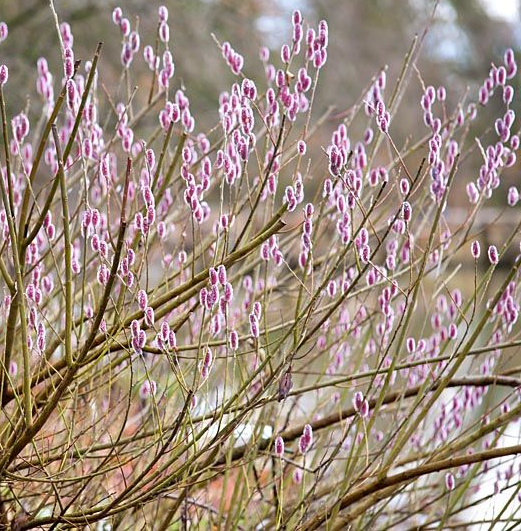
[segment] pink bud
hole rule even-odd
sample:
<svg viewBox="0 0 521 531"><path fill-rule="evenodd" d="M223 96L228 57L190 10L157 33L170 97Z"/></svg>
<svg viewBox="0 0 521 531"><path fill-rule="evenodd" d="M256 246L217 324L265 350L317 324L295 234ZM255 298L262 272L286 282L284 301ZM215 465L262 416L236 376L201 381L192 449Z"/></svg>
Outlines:
<svg viewBox="0 0 521 531"><path fill-rule="evenodd" d="M233 298L233 288L231 284L227 282L224 285L224 291L223 298L225 302L230 303Z"/></svg>
<svg viewBox="0 0 521 531"><path fill-rule="evenodd" d="M478 95L478 100L481 105L484 106L488 103L489 98L488 91L486 87L482 86L479 90Z"/></svg>
<svg viewBox="0 0 521 531"><path fill-rule="evenodd" d="M139 34L135 31L132 31L129 37L129 40L131 48L133 53L135 53L139 50L140 46L140 38Z"/></svg>
<svg viewBox="0 0 521 531"><path fill-rule="evenodd" d="M2 64L1 66L0 64L0 86L1 86L5 85L8 79L8 73L9 75L8 69L6 65Z"/></svg>
<svg viewBox="0 0 521 531"><path fill-rule="evenodd" d="M158 10L159 20L162 22L166 22L168 19L169 14L167 6L161 5Z"/></svg>
<svg viewBox="0 0 521 531"><path fill-rule="evenodd" d="M284 44L281 48L281 58L284 63L289 63L290 57L290 49L288 45L286 44Z"/></svg>
<svg viewBox="0 0 521 531"><path fill-rule="evenodd" d="M139 392L141 399L146 399L152 396L155 396L157 389L157 385L155 381L151 380L145 380L141 386Z"/></svg>
<svg viewBox="0 0 521 531"><path fill-rule="evenodd" d="M177 348L177 342L176 335L174 331L175 330L170 330L168 334L168 344L170 349L172 349L172 350Z"/></svg>
<svg viewBox="0 0 521 531"><path fill-rule="evenodd" d="M454 490L455 486L455 479L453 474L451 473L447 473L445 477L445 483L447 490L452 491Z"/></svg>
<svg viewBox="0 0 521 531"><path fill-rule="evenodd" d="M513 63L514 63L515 59L514 55L514 51L510 48L509 48L505 50L504 55L504 61L505 65L509 65Z"/></svg>
<svg viewBox="0 0 521 531"><path fill-rule="evenodd" d="M250 328L250 332L253 338L258 338L260 334L259 329L259 323L257 318L255 314L250 314L249 316Z"/></svg>
<svg viewBox="0 0 521 531"><path fill-rule="evenodd" d="M500 66L497 70L497 75L496 73L497 79L497 84L502 86L505 85L506 79L506 70L504 66Z"/></svg>
<svg viewBox="0 0 521 531"><path fill-rule="evenodd" d="M336 294L337 289L337 285L335 281L333 280L332 280L328 283L327 288L327 290L329 297L333 298Z"/></svg>
<svg viewBox="0 0 521 531"><path fill-rule="evenodd" d="M390 119L390 115L388 111L386 111L382 117L378 118L377 119L377 123L381 132L384 134L388 133Z"/></svg>
<svg viewBox="0 0 521 531"><path fill-rule="evenodd" d="M130 34L131 27L130 22L127 18L122 18L119 24L122 35L126 37Z"/></svg>
<svg viewBox="0 0 521 531"><path fill-rule="evenodd" d="M144 311L144 317L145 323L149 326L153 326L155 321L155 316L154 311L152 307L146 307Z"/></svg>
<svg viewBox="0 0 521 531"><path fill-rule="evenodd" d="M6 23L4 22L0 22L0 43L4 41L7 38L8 34L8 27Z"/></svg>
<svg viewBox="0 0 521 531"><path fill-rule="evenodd" d="M359 412L362 405L364 399L363 394L359 391L358 391L354 394L353 399L353 406L355 410L355 411Z"/></svg>
<svg viewBox="0 0 521 531"><path fill-rule="evenodd" d="M140 326L139 321L133 319L130 325L131 331L131 336L132 338L136 338L138 335L140 330Z"/></svg>
<svg viewBox="0 0 521 531"><path fill-rule="evenodd" d="M213 286L217 285L218 281L218 275L216 269L212 267L210 267L209 270L209 276L210 284Z"/></svg>
<svg viewBox="0 0 521 531"><path fill-rule="evenodd" d="M166 21L162 21L159 28L159 36L161 41L165 43L168 43L170 38L170 32L168 24Z"/></svg>
<svg viewBox="0 0 521 531"><path fill-rule="evenodd" d="M73 48L72 47L73 43L73 37L70 25L66 22L64 22L60 24L60 31L63 40L64 46Z"/></svg>
<svg viewBox="0 0 521 531"><path fill-rule="evenodd" d="M370 258L370 247L367 245L362 245L359 252L360 259L362 263L367 264L369 262Z"/></svg>
<svg viewBox="0 0 521 531"><path fill-rule="evenodd" d="M133 57L133 53L131 45L129 43L125 43L123 46L121 54L121 60L122 64L125 68L129 67L132 61Z"/></svg>
<svg viewBox="0 0 521 531"><path fill-rule="evenodd" d="M512 86L510 85L505 85L503 88L503 102L507 105L508 105L512 102L514 94L514 90Z"/></svg>
<svg viewBox="0 0 521 531"><path fill-rule="evenodd" d="M436 97L436 92L433 86L428 86L425 91L425 94L426 96L432 105L435 101Z"/></svg>
<svg viewBox="0 0 521 531"><path fill-rule="evenodd" d="M293 24L301 24L303 19L300 10L299 11L298 9L294 11L292 16Z"/></svg>
<svg viewBox="0 0 521 531"><path fill-rule="evenodd" d="M136 342L138 348L141 349L145 346L146 342L146 334L144 330L140 330L137 337Z"/></svg>
<svg viewBox="0 0 521 531"><path fill-rule="evenodd" d="M299 440L299 449L302 454L305 454L312 444L313 440L313 434L311 425L307 424L304 426L303 433Z"/></svg>
<svg viewBox="0 0 521 531"><path fill-rule="evenodd" d="M67 84L66 82L67 96L67 102L69 109L74 111L77 93L76 89L76 85L74 81L72 79L68 79ZM0 84L1 82L1 71L0 73Z"/></svg>
<svg viewBox="0 0 521 531"><path fill-rule="evenodd" d="M150 45L146 45L143 51L144 58L147 64L151 70L154 70L156 66L156 62L153 47Z"/></svg>
<svg viewBox="0 0 521 531"><path fill-rule="evenodd" d="M48 65L47 61L44 57L40 57L37 61L37 70L39 75L41 76L45 76L48 72Z"/></svg>
<svg viewBox="0 0 521 531"><path fill-rule="evenodd" d="M73 76L74 72L74 54L72 49L70 48L65 48L64 53L64 74L66 78L70 78Z"/></svg>
<svg viewBox="0 0 521 531"><path fill-rule="evenodd" d="M414 338L411 337L407 339L406 343L407 349L409 353L414 353L416 349L416 343L414 339Z"/></svg>
<svg viewBox="0 0 521 531"><path fill-rule="evenodd" d="M208 346L205 351L205 353L203 361L203 365L207 367L210 367L212 363L213 359L213 355L211 350Z"/></svg>
<svg viewBox="0 0 521 531"><path fill-rule="evenodd" d="M199 298L201 306L206 307L208 303L208 290L204 287L200 290L199 297Z"/></svg>
<svg viewBox="0 0 521 531"><path fill-rule="evenodd" d="M269 50L268 48L264 46L265 47L261 47L259 51L259 56L261 61L266 62L269 60L269 54L270 56Z"/></svg>
<svg viewBox="0 0 521 531"><path fill-rule="evenodd" d="M488 248L488 257L491 264L496 265L499 261L499 255L496 247L492 245Z"/></svg>
<svg viewBox="0 0 521 531"><path fill-rule="evenodd" d="M278 457L282 457L284 453L284 442L282 438L283 437L278 436L275 440L274 445L275 453Z"/></svg>
<svg viewBox="0 0 521 531"><path fill-rule="evenodd" d="M147 293L143 290L139 290L137 296L137 298L138 304L141 310L143 310L147 307L148 303L148 298Z"/></svg>
<svg viewBox="0 0 521 531"><path fill-rule="evenodd" d="M457 336L458 331L455 323L450 323L448 330L448 334L450 339L455 339Z"/></svg>
<svg viewBox="0 0 521 531"><path fill-rule="evenodd" d="M412 213L412 208L409 202L404 202L402 205L402 215L403 219L407 222L410 221Z"/></svg>
<svg viewBox="0 0 521 531"><path fill-rule="evenodd" d="M370 410L369 401L368 403L367 399L364 399L361 405L359 413L362 419L367 419L369 415Z"/></svg>
<svg viewBox="0 0 521 531"><path fill-rule="evenodd" d="M238 349L239 339L238 334L235 330L231 330L229 338L230 348L235 351Z"/></svg>
<svg viewBox="0 0 521 531"><path fill-rule="evenodd" d="M474 182L469 182L471 183L468 183L466 188L469 199L469 200L472 204L476 204L478 202L479 196L480 195L478 190Z"/></svg>
<svg viewBox="0 0 521 531"><path fill-rule="evenodd" d="M114 24L118 25L121 23L122 17L122 9L119 7L115 7L112 13L112 20Z"/></svg>
<svg viewBox="0 0 521 531"><path fill-rule="evenodd" d="M304 212L306 219L310 219L313 217L314 211L314 206L312 203L308 203L305 207Z"/></svg>
<svg viewBox="0 0 521 531"><path fill-rule="evenodd" d="M519 192L515 186L513 186L509 188L507 198L509 206L515 206L518 202L520 197L519 196Z"/></svg>
<svg viewBox="0 0 521 531"><path fill-rule="evenodd" d="M170 332L170 327L167 321L163 321L161 324L160 330L161 338L165 341L167 341L169 332Z"/></svg>
<svg viewBox="0 0 521 531"><path fill-rule="evenodd" d="M220 284L224 286L227 282L227 278L226 269L224 265L219 265L217 269L217 273L218 279Z"/></svg>

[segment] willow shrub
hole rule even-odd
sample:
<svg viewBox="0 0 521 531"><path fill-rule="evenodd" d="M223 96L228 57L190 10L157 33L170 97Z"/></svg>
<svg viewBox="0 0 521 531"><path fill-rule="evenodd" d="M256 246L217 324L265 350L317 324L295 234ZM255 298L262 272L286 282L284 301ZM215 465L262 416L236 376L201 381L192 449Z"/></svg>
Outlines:
<svg viewBox="0 0 521 531"><path fill-rule="evenodd" d="M197 129L197 111L176 79L167 8L160 7L156 33L142 49L141 36L118 7L112 17L122 39L120 83L104 86L98 66L102 43L89 61L76 61L71 28L65 21L57 27L63 71L51 72L44 56L36 62L36 93L22 112L9 106L9 93L21 90L9 76L9 57L0 56L1 137L1 327L0 430L1 526L16 529L178 529L192 525L207 529L336 529L447 528L479 521L519 527L519 472L514 460L521 446L509 430L521 413L519 368L511 363L519 345L519 222L484 251L483 231L495 222L476 223L491 199L516 207L518 189L502 185L502 172L515 164L520 137L514 132L513 86L517 68L512 49L491 69L480 90L449 107L446 87L425 86L420 102L408 102L426 134L399 147L392 136L407 83L415 72L420 43L414 40L398 78L389 87L385 70L376 73L367 90L342 118L310 113L321 70L327 67L328 27L325 21L312 28L297 10L292 17L293 34L277 55L262 47L258 64L247 65L231 44L216 42L237 81L219 97L214 126L206 132ZM490 100L503 107L500 116L477 132L474 120ZM314 138L332 123L336 121L329 145L312 149ZM454 203L466 209L463 221L450 216ZM147 71L134 89L133 68ZM9 38L7 25L0 24L0 41Z"/></svg>

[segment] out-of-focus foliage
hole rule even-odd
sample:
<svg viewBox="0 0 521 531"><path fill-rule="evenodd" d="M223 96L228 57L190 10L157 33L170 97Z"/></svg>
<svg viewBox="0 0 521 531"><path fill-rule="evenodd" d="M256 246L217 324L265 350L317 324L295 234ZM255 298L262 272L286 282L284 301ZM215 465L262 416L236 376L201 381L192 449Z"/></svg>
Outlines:
<svg viewBox="0 0 521 531"><path fill-rule="evenodd" d="M516 48L515 27L503 19L490 16L485 8L493 0L442 0L438 2L422 0L215 0L165 0L160 1L127 0L120 2L127 13L138 13L140 33L152 36L156 30L153 26L158 5L163 2L170 9L174 60L176 69L175 88L184 85L196 109L198 122L208 129L218 122L214 107L220 94L234 79L211 35L221 42L230 41L245 60L244 74L259 82L260 65L259 52L260 43L269 42L273 54L279 54L280 45L290 34L290 13L296 7L300 8L309 22L314 23L323 18L328 18L332 37L329 49L328 68L324 69L315 99L314 112L317 117L329 106L335 106L334 118L349 111L381 67L388 67L388 80L394 84L401 70L405 56L415 36L423 41L418 73L410 82L400 109L400 119L393 123L393 136L398 145L404 145L415 135L425 134L425 127L407 102L419 102L424 85L438 85L449 80L447 103L450 108L467 92L474 95L493 56L499 61L507 45ZM18 93L19 101L11 101L15 108L26 107L26 95L34 90L34 66L38 58L57 45L57 35L48 0L1 0L0 19L7 20L12 37L2 45L7 57L16 57L16 64L10 64L11 73L26 90ZM59 19L70 21L77 43L75 47L76 56L85 60L91 56L98 40L104 39L104 49L100 63L105 78L117 83L120 70L119 30L111 22L111 10L119 3L102 0L54 0ZM150 82L150 73L140 53L134 60L132 86L141 87L134 98L139 103L146 99ZM334 124L330 128L324 127L308 148L317 154L327 142ZM490 103L477 124L479 128L500 110L500 100ZM361 135L364 125L356 122L351 129ZM52 57L50 67L55 73L61 70L61 64L53 64ZM468 172L477 172L478 166L467 168ZM512 109L520 111L515 101Z"/></svg>
<svg viewBox="0 0 521 531"><path fill-rule="evenodd" d="M450 108L467 92L474 95L493 56L499 61L507 45L516 48L515 27L502 19L491 17L485 8L494 0L442 0L438 2L422 0L181 0L107 2L103 0L54 0L59 19L70 21L77 43L75 47L76 57L86 60L91 56L98 40L104 39L104 48L100 64L105 80L119 81L120 61L119 31L111 21L112 8L120 3L127 13L138 13L140 33L152 36L156 30L153 26L158 5L164 3L169 8L175 66L175 89L184 84L197 112L197 122L208 129L218 121L214 108L220 92L228 87L233 77L211 35L221 42L230 41L245 60L244 74L259 82L260 65L259 52L260 43L270 43L273 54L279 54L280 46L290 34L290 13L296 7L300 8L309 22L314 23L323 18L328 18L332 37L329 49L328 68L324 69L315 99L314 112L317 117L329 106L334 106L333 118L349 111L381 67L388 67L388 80L394 85L402 67L404 58L416 34L423 41L417 77L411 80L400 109L400 119L393 123L393 136L398 145L405 145L415 135L425 135L425 126L407 102L419 102L423 90L422 83L436 86L449 80L447 103ZM10 64L11 74L26 91L21 90L11 103L15 109L27 106L26 95L34 91L34 67L38 58L57 45L57 35L48 0L1 0L0 18L8 22L11 36L3 45L3 52L9 57L16 57L16 64ZM136 92L135 101L139 104L146 99L151 75L140 52L133 69L132 86L143 87ZM334 121L330 127L322 128L309 147L310 152L317 154L328 141ZM500 100L489 104L477 123L478 129L501 109ZM58 73L62 67L51 57L50 69ZM354 123L351 129L358 134L362 134L363 123ZM479 166L470 166L465 171L476 174ZM519 113L519 107L514 101L513 109ZM505 178L512 181L512 171Z"/></svg>
<svg viewBox="0 0 521 531"><path fill-rule="evenodd" d="M301 8L309 21L317 21L327 16L333 37L329 53L329 68L325 71L319 94L316 113L331 103L343 111L347 103L358 97L379 66L389 65L390 80L399 73L404 55L416 33L420 36L433 11L434 2L423 0L302 0L296 1L268 0L164 0L171 13L171 27L174 38L174 52L178 79L189 80L187 88L200 113L207 109L210 116L197 116L201 119L216 120L210 112L220 91L228 85L231 75L211 37L212 32L221 41L229 40L245 58L246 71L258 72L258 45L267 38L273 45L274 52L290 31L288 14L295 7ZM426 84L436 85L449 74L458 97L468 84L477 83L493 51L499 58L505 47L515 44L513 27L503 20L490 17L481 0L443 0L439 4L424 42L421 65ZM6 42L4 49L8 54L24 59L18 64L12 74L33 85L32 70L37 59L56 43L56 33L47 0L1 0L0 18L7 21L13 37ZM111 10L118 3L101 0L55 0L56 9L60 17L71 22L78 42L77 54L91 55L97 39L112 36L117 31L110 19ZM121 5L130 12L139 13L143 31L147 30L159 3L142 0L124 0ZM116 40L107 38L101 68L113 63L114 71L119 71L120 51ZM415 125L401 113L400 126L406 131ZM417 90L420 95L420 83L413 83Z"/></svg>

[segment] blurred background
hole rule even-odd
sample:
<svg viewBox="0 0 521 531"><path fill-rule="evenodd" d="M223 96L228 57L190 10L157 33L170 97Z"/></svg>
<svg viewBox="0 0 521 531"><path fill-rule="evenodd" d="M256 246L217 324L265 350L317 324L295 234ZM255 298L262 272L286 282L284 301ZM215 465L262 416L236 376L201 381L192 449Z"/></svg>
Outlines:
<svg viewBox="0 0 521 531"><path fill-rule="evenodd" d="M290 16L295 7L301 9L305 18L313 24L324 17L331 27L328 66L322 71L315 112L320 113L329 105L335 105L339 112L352 105L374 74L387 64L391 87L415 34L421 34L433 11L434 2L427 0L161 0L125 0L119 3L102 0L54 0L60 20L70 22L75 38L76 57L90 58L98 40L105 41L102 69L113 69L116 76L120 73L120 36L110 17L113 8L119 4L134 26L137 17L143 44L153 44L157 18L157 8L163 2L170 10L171 40L173 47L177 82L185 84L199 120L215 121L216 100L220 91L228 88L233 78L211 36L213 32L220 41L228 40L245 58L245 74L257 80L262 71L258 57L259 46L267 43L277 55L279 47L291 37ZM519 0L440 0L425 42L419 67L426 84L448 84L449 101L458 101L468 86L475 88L487 74L491 61L499 60L507 46L518 48L521 44ZM48 0L0 0L0 18L9 24L10 36L0 50L23 89L18 94L20 98L34 91L36 60L42 55L47 55L52 69L58 68L59 54L50 51L58 45ZM406 105L398 123L393 123L395 134L415 133L415 127L426 133L416 111L408 117ZM413 79L412 86L419 92L419 83ZM143 71L147 67L141 59Z"/></svg>
<svg viewBox="0 0 521 531"><path fill-rule="evenodd" d="M170 12L171 43L176 69L172 88L185 87L197 125L196 131L206 131L217 122L217 102L220 91L228 90L235 79L222 57L212 35L222 42L228 40L245 59L244 73L264 87L264 73L259 57L259 47L265 44L270 47L275 64L280 64L279 47L291 39L291 12L298 7L308 22L314 25L323 17L329 22L330 36L327 66L322 70L314 105L315 118L319 116L330 106L334 106L332 117L318 132L308 150L318 155L343 116L357 102L374 75L386 66L388 70L388 95L391 92L414 36L422 36L428 24L417 74L411 77L405 98L392 122L391 133L399 148L427 134L419 104L423 84L447 87L447 112L453 112L460 101L476 101L478 88L488 74L491 63L499 63L507 46L517 51L521 46L521 25L519 0L440 0L434 13L435 2L430 0L127 0L118 3L101 0L54 0L59 19L70 23L75 37L74 47L76 58L90 59L99 39L105 42L100 67L106 90L112 94L121 74L121 38L119 30L111 21L111 11L119 4L134 28L138 23L141 40L141 52L146 44L155 44L158 5L165 4ZM35 98L36 60L43 55L48 59L51 71L60 80L62 69L56 32L48 0L0 0L0 19L9 23L10 35L0 48L0 59L8 64L11 78L20 89L9 93L9 105L12 115L27 106L28 99ZM476 178L480 162L478 157L470 157L461 170L457 185L462 194L455 194L454 217L465 216L467 204L465 184ZM493 123L504 107L498 96L479 114L474 127L478 131L488 128L490 137L482 139L484 146L494 138ZM132 65L132 84L144 87L136 96L136 102L145 100L150 82L150 73L140 51ZM490 208L501 211L506 204L506 194L496 194L488 204ZM358 141L367 124L354 122L350 127L349 136ZM504 185L516 184L519 163L504 174ZM511 81L516 92L514 108L519 115L519 76ZM485 239L495 240L498 236L488 234ZM417 164L423 153L410 164ZM509 224L507 213L503 223Z"/></svg>

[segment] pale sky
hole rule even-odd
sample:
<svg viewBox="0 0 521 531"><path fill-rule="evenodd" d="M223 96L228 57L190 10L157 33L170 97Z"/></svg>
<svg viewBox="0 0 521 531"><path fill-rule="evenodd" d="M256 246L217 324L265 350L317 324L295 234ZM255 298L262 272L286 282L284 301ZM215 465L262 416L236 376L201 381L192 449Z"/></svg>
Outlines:
<svg viewBox="0 0 521 531"><path fill-rule="evenodd" d="M513 22L519 21L519 0L480 0L490 15L495 16L499 18L503 18L508 21Z"/></svg>

